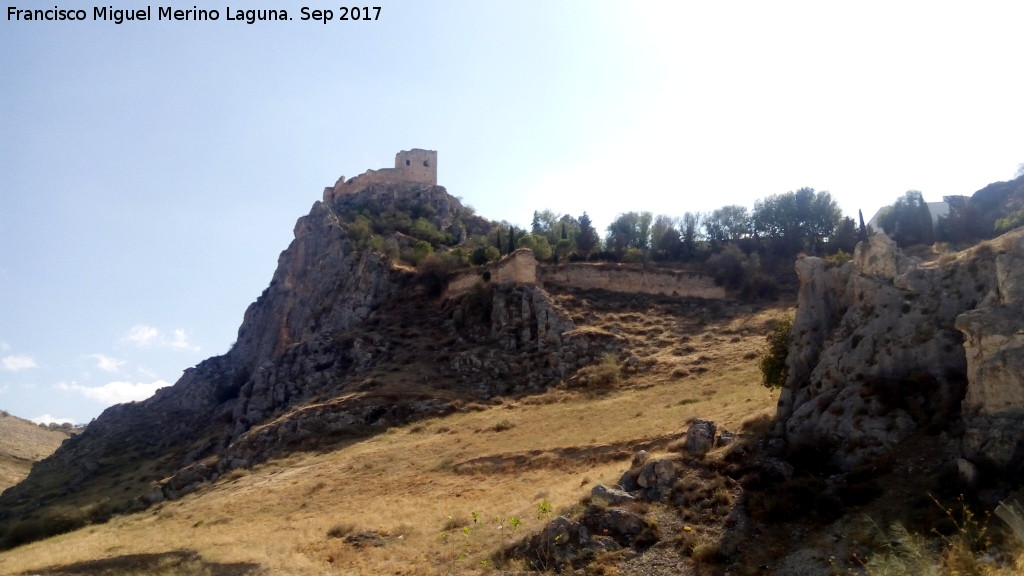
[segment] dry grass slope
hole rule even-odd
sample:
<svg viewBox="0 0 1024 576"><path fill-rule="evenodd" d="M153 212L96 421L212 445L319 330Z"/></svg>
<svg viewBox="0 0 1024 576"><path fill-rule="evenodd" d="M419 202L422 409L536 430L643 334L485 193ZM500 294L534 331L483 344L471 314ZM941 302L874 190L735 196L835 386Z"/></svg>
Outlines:
<svg viewBox="0 0 1024 576"><path fill-rule="evenodd" d="M445 417L412 423L332 450L298 452L228 476L183 499L0 553L0 573L62 573L56 569L104 559L156 558L169 554L188 554L177 574L219 574L220 567L247 567L270 574L441 574L479 570L495 551L543 525L537 507L547 502L555 515L575 508L596 483L615 484L638 447L659 454L685 431L689 419L697 417L715 420L723 427L737 431L743 422L772 415L775 401L761 385L756 358L763 351L766 334L789 310L782 306L764 308L731 303L592 293L564 293L554 295L581 326L615 333L625 340L617 382L597 388L567 382L541 395L498 399ZM135 574L127 569L121 572L76 571L82 574ZM733 498L722 490L719 499Z"/></svg>
<svg viewBox="0 0 1024 576"><path fill-rule="evenodd" d="M62 432L40 427L30 421L10 415L5 411L0 413L0 492L19 482L27 476L33 462L40 460L52 454L68 435Z"/></svg>

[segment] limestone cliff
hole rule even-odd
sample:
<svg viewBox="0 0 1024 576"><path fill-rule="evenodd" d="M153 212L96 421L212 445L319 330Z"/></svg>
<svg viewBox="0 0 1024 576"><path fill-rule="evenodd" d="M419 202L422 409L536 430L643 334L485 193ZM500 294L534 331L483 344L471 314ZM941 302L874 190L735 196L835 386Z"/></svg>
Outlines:
<svg viewBox="0 0 1024 576"><path fill-rule="evenodd" d="M795 265L801 283L788 360L789 375L777 405L780 430L791 448L810 447L830 451L839 467L850 468L886 452L916 431L962 436L965 457L1004 468L1021 464L1019 439L1024 431L1024 386L1020 374L1024 348L1021 288L1024 277L1024 230L1018 230L971 249L927 263L905 255L885 234L876 234L857 246L852 261L834 268L819 258L803 258Z"/></svg>
<svg viewBox="0 0 1024 576"><path fill-rule="evenodd" d="M408 214L427 220L449 247L488 230L492 223L476 216L441 187L421 182L405 183L371 183L355 192L327 196L296 222L292 244L282 253L269 287L246 311L233 349L185 371L179 381L145 401L110 407L80 435L67 441L51 457L39 463L25 481L0 495L0 540L10 522L46 516L47 506L87 502L89 492L102 491L113 482L124 483L94 520L102 520L105 513L132 510L187 493L235 468L244 467L288 451L321 447L383 430L389 424L445 413L461 403L510 393L542 389L589 359L578 350L588 343L562 337L575 326L537 285L481 285L460 296L441 300L424 283L422 275L407 267L395 265L387 255L357 242L356 223L360 216ZM383 232L397 247L408 241L400 232Z"/></svg>

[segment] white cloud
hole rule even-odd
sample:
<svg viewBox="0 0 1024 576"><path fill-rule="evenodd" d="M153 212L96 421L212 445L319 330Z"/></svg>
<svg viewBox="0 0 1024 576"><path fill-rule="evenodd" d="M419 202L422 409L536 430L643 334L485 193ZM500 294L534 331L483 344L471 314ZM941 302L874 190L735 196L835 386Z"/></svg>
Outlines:
<svg viewBox="0 0 1024 576"><path fill-rule="evenodd" d="M176 329L174 332L174 336L172 341L168 345L172 348L195 351L199 351L199 347L191 345L188 340L185 330L181 329Z"/></svg>
<svg viewBox="0 0 1024 576"><path fill-rule="evenodd" d="M52 416L49 414L43 414L43 415L29 419L33 422L37 424L48 424L53 423L62 424L66 423L75 424L75 420L68 418L60 418Z"/></svg>
<svg viewBox="0 0 1024 576"><path fill-rule="evenodd" d="M142 325L136 325L128 331L128 334L122 339L140 348L148 348L153 346L160 340L160 334L158 329L150 326Z"/></svg>
<svg viewBox="0 0 1024 576"><path fill-rule="evenodd" d="M154 327L145 325L137 325L130 329L122 341L127 342L139 348L152 348L157 347L193 351L199 351L200 347L190 344L185 329L174 329L172 338L167 338L160 330Z"/></svg>
<svg viewBox="0 0 1024 576"><path fill-rule="evenodd" d="M101 386L87 386L81 385L76 382L56 384L60 390L78 393L92 400L108 406L120 403L145 400L154 394L158 389L169 386L168 382L160 380L148 383L142 382L137 383L131 382L113 381Z"/></svg>
<svg viewBox="0 0 1024 576"><path fill-rule="evenodd" d="M97 362L97 368L106 372L117 373L123 365L127 363L127 361L118 359L101 354L93 354L88 357L95 359Z"/></svg>
<svg viewBox="0 0 1024 576"><path fill-rule="evenodd" d="M36 361L31 357L23 355L13 355L11 356L7 356L0 360L0 366L2 366L4 370L14 372L38 367Z"/></svg>

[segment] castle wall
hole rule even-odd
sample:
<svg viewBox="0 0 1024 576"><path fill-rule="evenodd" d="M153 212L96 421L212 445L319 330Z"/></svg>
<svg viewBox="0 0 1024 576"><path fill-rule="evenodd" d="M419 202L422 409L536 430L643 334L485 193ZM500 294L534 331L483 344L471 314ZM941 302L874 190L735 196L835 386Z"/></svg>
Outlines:
<svg viewBox="0 0 1024 576"><path fill-rule="evenodd" d="M333 187L327 187L324 191L324 202L330 203L341 195L353 194L361 191L373 185L382 184L400 184L419 183L433 186L437 185L437 152L431 150L414 149L407 151L400 151L396 155L394 168L371 169L356 177L346 180L343 175Z"/></svg>
<svg viewBox="0 0 1024 576"><path fill-rule="evenodd" d="M600 265L581 263L542 266L538 270L538 277L541 283L579 289L597 289L619 292L650 294L683 297L696 297L714 299L720 299L726 296L724 288L716 285L710 277L681 270L648 269L616 264Z"/></svg>
<svg viewBox="0 0 1024 576"><path fill-rule="evenodd" d="M459 274L451 280L445 293L445 297L452 297L466 293L479 283L483 282L482 277L483 272L488 270L491 274L490 283L502 285L509 284L537 284L537 262L531 250L527 249L518 249L508 256L496 262Z"/></svg>
<svg viewBox="0 0 1024 576"><path fill-rule="evenodd" d="M451 280L446 293L446 297L458 296L468 291L481 282L484 269L491 272L490 282L498 284L537 284L579 289L598 289L618 292L715 299L726 298L724 287L716 286L710 277L682 270L647 269L625 265L611 264L607 265L582 263L539 266L531 251L521 248L511 255L497 262L460 274Z"/></svg>

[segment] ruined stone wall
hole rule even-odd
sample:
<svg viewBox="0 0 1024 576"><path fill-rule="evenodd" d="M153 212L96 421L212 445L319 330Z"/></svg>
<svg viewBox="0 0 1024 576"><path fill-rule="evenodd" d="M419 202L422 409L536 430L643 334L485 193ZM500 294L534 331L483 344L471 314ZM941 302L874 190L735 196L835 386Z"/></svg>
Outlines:
<svg viewBox="0 0 1024 576"><path fill-rule="evenodd" d="M490 282L501 285L514 284L528 284L549 285L586 290L597 289L619 292L716 299L725 298L725 289L715 285L711 278L691 271L682 270L648 269L626 265L613 264L609 265L582 263L538 266L531 250L519 249L502 260L464 273L451 280L446 293L447 297L457 296L466 292L482 280L483 271L490 271Z"/></svg>
<svg viewBox="0 0 1024 576"><path fill-rule="evenodd" d="M375 170L371 169L358 176L346 181L343 175L334 186L325 188L323 201L330 204L340 195L354 194L376 184L413 184L418 183L433 186L437 185L437 152L431 150L413 149L409 151L401 151L395 155L395 168L386 168Z"/></svg>
<svg viewBox="0 0 1024 576"><path fill-rule="evenodd" d="M644 268L618 264L602 265L576 263L540 267L538 277L542 283L580 289L599 289L617 292L626 292L685 297L694 297L720 299L725 297L725 291L723 287L715 285L711 278L691 271Z"/></svg>
<svg viewBox="0 0 1024 576"><path fill-rule="evenodd" d="M452 297L466 293L483 280L483 272L490 272L490 283L504 285L537 284L537 262L531 250L522 248L500 260L460 274L451 280L445 293L445 297Z"/></svg>

